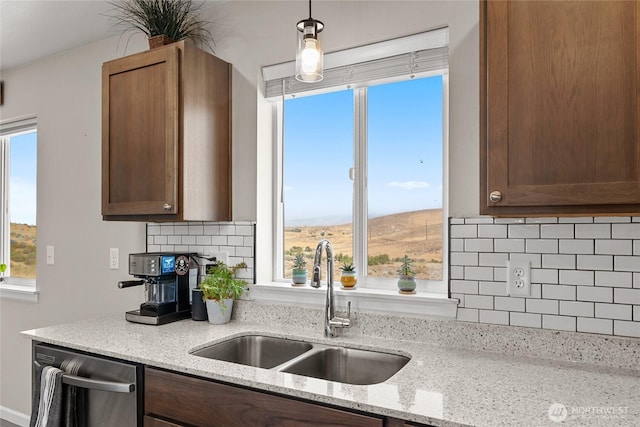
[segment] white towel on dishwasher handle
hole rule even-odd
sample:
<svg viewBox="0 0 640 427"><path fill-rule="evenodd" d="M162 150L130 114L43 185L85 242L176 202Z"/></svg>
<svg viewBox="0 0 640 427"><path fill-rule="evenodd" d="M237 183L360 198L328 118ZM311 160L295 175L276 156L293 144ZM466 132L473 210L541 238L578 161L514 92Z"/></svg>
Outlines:
<svg viewBox="0 0 640 427"><path fill-rule="evenodd" d="M30 423L30 427L59 427L61 423L62 409L62 398L63 390L62 383L63 371L52 366L46 366L39 369L40 375L37 375L37 386L34 395L34 401Z"/></svg>

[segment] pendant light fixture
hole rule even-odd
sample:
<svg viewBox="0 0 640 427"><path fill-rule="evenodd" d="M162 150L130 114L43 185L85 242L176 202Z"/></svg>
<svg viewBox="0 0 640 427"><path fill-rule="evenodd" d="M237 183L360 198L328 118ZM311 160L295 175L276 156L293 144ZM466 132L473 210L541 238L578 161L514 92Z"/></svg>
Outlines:
<svg viewBox="0 0 640 427"><path fill-rule="evenodd" d="M323 80L323 50L320 35L325 25L320 21L316 20L311 17L311 0L309 0L309 17L298 22L297 25L297 37L296 68L296 79L302 82L317 82Z"/></svg>

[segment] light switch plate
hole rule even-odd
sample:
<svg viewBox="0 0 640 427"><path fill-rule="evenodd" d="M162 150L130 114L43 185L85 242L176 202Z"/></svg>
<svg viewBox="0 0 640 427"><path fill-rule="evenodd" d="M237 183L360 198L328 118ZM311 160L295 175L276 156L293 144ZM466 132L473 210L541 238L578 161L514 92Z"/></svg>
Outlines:
<svg viewBox="0 0 640 427"><path fill-rule="evenodd" d="M113 270L118 270L119 268L119 249L117 248L110 248L109 261L109 268Z"/></svg>
<svg viewBox="0 0 640 427"><path fill-rule="evenodd" d="M46 264L50 265L54 265L55 260L54 257L54 246L50 245L49 245L47 246L46 247Z"/></svg>

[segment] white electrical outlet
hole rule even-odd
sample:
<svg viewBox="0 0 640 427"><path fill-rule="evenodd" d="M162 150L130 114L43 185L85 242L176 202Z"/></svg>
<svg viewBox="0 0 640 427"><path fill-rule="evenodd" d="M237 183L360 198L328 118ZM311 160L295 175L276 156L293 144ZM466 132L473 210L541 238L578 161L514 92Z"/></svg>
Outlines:
<svg viewBox="0 0 640 427"><path fill-rule="evenodd" d="M109 268L114 270L118 270L119 268L119 249L117 248L110 248L109 259Z"/></svg>
<svg viewBox="0 0 640 427"><path fill-rule="evenodd" d="M516 261L512 260L507 262L508 278L508 284L507 282L509 296L531 296L531 280L530 273L531 275L530 261Z"/></svg>

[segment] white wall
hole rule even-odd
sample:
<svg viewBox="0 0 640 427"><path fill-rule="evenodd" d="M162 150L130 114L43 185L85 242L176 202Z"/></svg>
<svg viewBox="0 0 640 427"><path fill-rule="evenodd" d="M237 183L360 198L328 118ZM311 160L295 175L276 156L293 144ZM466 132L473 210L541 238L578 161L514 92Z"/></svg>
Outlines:
<svg viewBox="0 0 640 427"><path fill-rule="evenodd" d="M145 250L143 224L101 222L100 212L100 112L101 62L123 55L116 37L3 73L5 84L5 104L0 110L1 119L33 114L39 117L38 210L38 286L42 290L38 304L1 300L0 406L27 414L30 410L30 342L18 335L20 330L122 312L138 304L143 297L138 289L118 290L115 282L127 277L126 267L118 271L108 271L108 247L119 247L123 266L128 253ZM325 49L332 51L423 31L445 25L450 26L450 215L471 216L478 214L478 2L384 1L315 1L312 16L325 22ZM210 7L207 12L216 24L212 29L216 42L216 55L233 64L233 199L235 220L257 220L257 241L271 248L264 231L270 224L270 202L256 201L257 188L270 180L271 123L265 117L270 108L260 99L260 66L294 60L295 22L307 16L306 2L232 1ZM56 245L56 265L45 265L45 245ZM132 38L126 54L145 49L144 40ZM257 266L262 266L258 251Z"/></svg>

